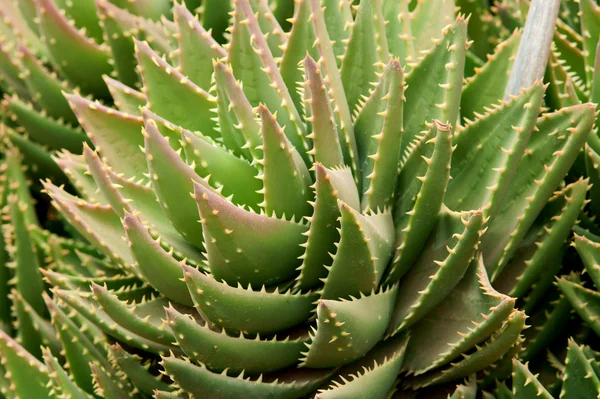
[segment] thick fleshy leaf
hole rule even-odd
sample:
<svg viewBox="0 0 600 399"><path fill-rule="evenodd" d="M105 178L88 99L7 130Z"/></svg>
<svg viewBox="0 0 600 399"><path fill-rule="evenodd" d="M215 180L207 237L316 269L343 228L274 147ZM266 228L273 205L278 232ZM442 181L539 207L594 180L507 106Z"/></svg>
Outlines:
<svg viewBox="0 0 600 399"><path fill-rule="evenodd" d="M96 0L97 12L100 19L106 42L110 50L114 71L122 83L129 86L134 86L139 84L140 80L137 69L136 71L137 62L134 51L133 32L137 30L137 18L125 10L114 5L110 1L100 0ZM114 96L109 86L109 92Z"/></svg>
<svg viewBox="0 0 600 399"><path fill-rule="evenodd" d="M523 245L516 252L510 263L498 277L494 284L496 288L514 297L523 297L533 285L540 285L545 274L554 269L548 266L554 263L556 259L561 259L569 236L586 202L586 196L589 186L588 181L580 179L554 195L547 204L545 209L540 216L541 221L540 225L536 222L524 240Z"/></svg>
<svg viewBox="0 0 600 399"><path fill-rule="evenodd" d="M310 163L305 151L308 147L305 138L306 129L279 71L265 37L262 32L249 0L236 0L230 41L228 49L228 61L231 65L235 76L242 82L244 93L254 108L262 103L273 113L277 115L277 121L280 126L284 126L285 133L288 139L304 158L305 162Z"/></svg>
<svg viewBox="0 0 600 399"><path fill-rule="evenodd" d="M259 159L262 157L262 152L258 147L263 143L259 133L260 126L252 106L243 91L241 83L234 77L232 67L221 62L216 62L214 66L215 88L216 92L218 117L223 144L235 154L248 160Z"/></svg>
<svg viewBox="0 0 600 399"><path fill-rule="evenodd" d="M310 0L299 0L295 8L294 15L292 19L292 27L289 33L289 38L283 53L279 68L282 78L285 83L298 111L303 115L304 110L300 85L303 80L303 74L299 64L308 56L314 59L318 59L318 51L314 44L316 39L313 23L310 18L311 14Z"/></svg>
<svg viewBox="0 0 600 399"><path fill-rule="evenodd" d="M431 48L433 44L432 39L440 37L444 28L451 24L455 18L455 0L434 0L432 1L418 2L412 12L410 25L411 29L411 33L414 37L414 45L417 53Z"/></svg>
<svg viewBox="0 0 600 399"><path fill-rule="evenodd" d="M23 77L32 100L36 104L46 111L50 116L57 119L62 117L66 121L72 123L78 122L63 95L63 91L69 92L73 89L65 82L60 80L55 72L50 72L25 46L20 46L17 52L23 72Z"/></svg>
<svg viewBox="0 0 600 399"><path fill-rule="evenodd" d="M217 187L222 187L222 194L226 196L232 196L231 200L236 204L245 205L257 211L264 197L260 193L262 186L261 181L258 177L259 173L258 169L245 160L238 157L207 137L194 134L183 129L181 142L185 152L187 161L195 166L195 171L202 177L208 180L210 176L209 183Z"/></svg>
<svg viewBox="0 0 600 399"><path fill-rule="evenodd" d="M492 281L497 277L548 200L575 160L589 133L595 117L591 104L582 104L544 115L538 120L537 129L532 135L506 195L505 199L495 219L482 238L481 250Z"/></svg>
<svg viewBox="0 0 600 399"><path fill-rule="evenodd" d="M336 245L337 249L331 266L327 267L329 271L325 280L321 298L330 299L347 298L351 296L357 296L361 294L367 294L378 287L393 250L394 229L392 216L390 210L378 213L361 214L342 201L338 200L341 227L339 231L340 239Z"/></svg>
<svg viewBox="0 0 600 399"><path fill-rule="evenodd" d="M213 72L213 60L223 58L227 56L226 51L211 37L210 33L205 30L200 23L187 8L179 4L174 4L174 16L178 29L177 37L179 46L175 54L180 72L187 77L199 87L205 90L209 90L211 86L211 79Z"/></svg>
<svg viewBox="0 0 600 399"><path fill-rule="evenodd" d="M264 284L272 284L284 281L293 277L300 262L298 258L302 252L300 245L304 239L302 234L309 228L302 224L248 211L234 205L218 194L199 184L195 184L195 197L200 214L209 267L214 277L233 285L239 283L259 288Z"/></svg>
<svg viewBox="0 0 600 399"><path fill-rule="evenodd" d="M213 373L201 364L197 366L188 361L182 360L175 357L164 357L162 364L168 376L172 378L184 391L198 398L210 397L212 399L227 399L241 397L248 399L263 399L267 398L290 399L298 399L304 397L313 391L324 382L331 375L331 371L311 370L298 370L273 374L256 378L245 377L243 372L238 375L229 375L225 372L221 373Z"/></svg>
<svg viewBox="0 0 600 399"><path fill-rule="evenodd" d="M352 114L348 103L336 57L341 56L345 50L344 40L349 37L350 32L348 28L352 20L348 1L324 0L325 6L323 10L320 0L310 0L312 12L311 18L314 24L316 36L316 43L320 54L325 83L330 89L330 97L333 103L333 107L336 120L343 137L341 142L345 163L351 167L356 181L359 182L358 156L353 126Z"/></svg>
<svg viewBox="0 0 600 399"><path fill-rule="evenodd" d="M486 368L502 358L519 340L521 331L525 328L525 322L526 316L524 312L515 310L507 319L501 329L496 332L482 345L477 347L475 351L469 354L463 354L464 359L452 364L446 369L432 371L423 375L417 376L407 381L407 384L415 388L418 388L450 381L460 378L466 377L478 371Z"/></svg>
<svg viewBox="0 0 600 399"><path fill-rule="evenodd" d="M513 371L512 375L513 381L513 393L515 399L527 399L531 398L552 399L553 397L540 382L529 370L526 364L525 365L516 359L513 359Z"/></svg>
<svg viewBox="0 0 600 399"><path fill-rule="evenodd" d="M321 279L325 278L328 273L326 266L331 263L332 258L331 254L335 253L340 237L339 227L341 214L336 201L341 200L354 209L360 209L358 193L351 171L348 167L340 169L328 169L317 162L314 166L316 178L316 182L314 187L316 199L313 205L314 211L311 217L305 217L310 223L309 231L304 234L308 237L305 243L300 245L306 248L302 258L302 264L298 269L300 273L296 280L295 288L302 290L312 288L320 284Z"/></svg>
<svg viewBox="0 0 600 399"><path fill-rule="evenodd" d="M10 376L9 380L16 395L21 398L38 398L42 399L46 398L50 399L52 396L48 387L49 380L48 371L44 365L25 350L4 332L0 330L0 352L2 355L2 364Z"/></svg>
<svg viewBox="0 0 600 399"><path fill-rule="evenodd" d="M418 375L448 363L458 358L499 330L505 321L514 309L515 300L494 290L489 283L481 258L472 262L461 281L439 306L411 328L411 336L403 364L403 369Z"/></svg>
<svg viewBox="0 0 600 399"><path fill-rule="evenodd" d="M113 211L111 207L97 204L92 204L71 195L49 182L44 182L44 187L52 199L53 203L69 223L82 235L100 251L107 256L115 260L122 265L129 265L133 263L133 259L127 246L121 237L124 237L124 231L119 218Z"/></svg>
<svg viewBox="0 0 600 399"><path fill-rule="evenodd" d="M39 20L39 30L44 37L52 60L55 66L72 82L87 93L92 93L101 97L108 97L109 94L101 76L109 73L113 70L109 63L110 57L107 49L81 33L76 27L71 25L66 17L52 0L35 0L37 7L37 16Z"/></svg>
<svg viewBox="0 0 600 399"><path fill-rule="evenodd" d="M52 386L52 394L57 395L57 398L61 396L76 399L91 399L92 396L83 391L71 378L67 372L62 367L57 359L52 354L49 350L43 349L44 362L49 372L49 375Z"/></svg>
<svg viewBox="0 0 600 399"><path fill-rule="evenodd" d="M600 6L592 0L580 0L581 29L582 33L585 59L585 67L587 86L590 89L593 78L594 66L596 56L596 52L598 43L598 39L600 36Z"/></svg>
<svg viewBox="0 0 600 399"><path fill-rule="evenodd" d="M385 23L382 13L382 0L373 0L371 1L361 1L356 12L356 16L353 22L350 36L348 40L346 49L341 62L340 74L349 109L353 112L359 105L363 96L368 96L371 89L371 83L378 81L378 74L382 72L384 66L389 60L389 54L385 32Z"/></svg>
<svg viewBox="0 0 600 399"><path fill-rule="evenodd" d="M278 288L273 289L256 291L244 288L240 285L234 287L216 280L212 276L204 274L191 267L184 266L184 278L196 308L204 318L218 327L225 328L229 331L242 331L250 333L270 334L286 330L303 322L309 318L313 310L315 300L319 298L317 293L302 294L298 293L294 294L290 291L280 292Z"/></svg>
<svg viewBox="0 0 600 399"><path fill-rule="evenodd" d="M456 146L452 159L451 177L444 200L444 204L454 210L482 209L491 219L487 222L491 224L495 215L499 211L503 201L512 183L512 178L518 167L534 128L540 109L545 88L540 81L530 88L522 91L520 95L509 102L502 102L486 113L457 134L453 141Z"/></svg>
<svg viewBox="0 0 600 399"><path fill-rule="evenodd" d="M91 341L80 331L78 326L72 321L62 309L60 309L50 297L45 294L44 299L52 317L52 323L62 344L65 357L67 363L74 382L85 391L89 393L93 393L93 384L89 362L94 361L103 361L108 367L108 361L104 359L105 354Z"/></svg>
<svg viewBox="0 0 600 399"><path fill-rule="evenodd" d="M560 398L564 398L591 397L589 398L597 397L600 390L600 381L599 377L594 370L589 359L585 355L582 349L573 339L569 339L564 371L563 384L560 393Z"/></svg>
<svg viewBox="0 0 600 399"><path fill-rule="evenodd" d="M166 137L162 136L158 129L156 122L152 120L147 120L144 132L145 143L144 150L146 157L152 185L163 211L175 228L188 242L199 248L203 248L202 227L198 221L197 206L194 199L190 196L193 192L193 182L199 182L208 188L210 187L206 181L196 174L193 168L182 160L179 154L170 146Z"/></svg>
<svg viewBox="0 0 600 399"><path fill-rule="evenodd" d="M149 284L168 298L172 299L178 303L193 305L183 282L180 280L183 276L182 264L176 260L162 248L160 244L153 239L146 228L141 223L137 217L126 212L123 219L123 226L126 233L131 252L136 261L136 268Z"/></svg>
<svg viewBox="0 0 600 399"><path fill-rule="evenodd" d="M438 221L420 257L412 266L409 271L400 281L394 311L388 332L392 334L407 328L431 312L459 283L474 257L483 228L483 216L481 211L461 214L446 211L440 214Z"/></svg>
<svg viewBox="0 0 600 399"><path fill-rule="evenodd" d="M307 56L303 62L305 78L304 87L305 118L309 123L307 127L310 133L307 137L312 140L312 149L308 152L314 157L315 161L320 163L325 167L332 168L338 166L344 165L342 149L340 142L340 136L331 106L331 102L319 67L313 58Z"/></svg>
<svg viewBox="0 0 600 399"><path fill-rule="evenodd" d="M140 108L146 105L147 99L144 94L122 83L107 76L103 77L113 99L114 105L122 112L133 115L138 115Z"/></svg>
<svg viewBox="0 0 600 399"><path fill-rule="evenodd" d="M150 395L157 391L172 392L173 388L161 381L160 376L156 376L151 374L146 365L141 364L138 356L131 354L122 348L118 343L114 345L110 346L110 353L112 357L113 363L117 365L124 372L134 385L135 387L140 389L143 392Z"/></svg>
<svg viewBox="0 0 600 399"><path fill-rule="evenodd" d="M396 246L393 262L386 277L386 283L392 284L398 281L408 270L418 256L437 220L437 216L441 208L449 177L452 148L452 127L435 120L429 130L415 143L411 143L411 151L405 157L398 180L396 205L394 209L394 223L396 231Z"/></svg>
<svg viewBox="0 0 600 399"><path fill-rule="evenodd" d="M144 143L142 132L143 122L141 117L121 112L75 95L65 95L85 131L97 150L101 152L103 160L117 173L122 173L128 178L144 179L144 173L148 173L144 155L140 148Z"/></svg>
<svg viewBox="0 0 600 399"><path fill-rule="evenodd" d="M361 294L356 298L348 300L320 300L317 309L317 326L311 335L311 340L307 351L301 361L302 366L313 368L330 368L339 366L360 358L373 348L382 337L390 319L397 290L397 286L387 288L377 291L373 290L368 296Z"/></svg>
<svg viewBox="0 0 600 399"><path fill-rule="evenodd" d="M194 131L199 131L203 134L212 137L219 137L212 111L216 106L215 98L189 80L152 50L148 44L135 40L136 53L148 101L148 106L151 111L184 128Z"/></svg>
<svg viewBox="0 0 600 399"><path fill-rule="evenodd" d="M317 396L320 399L359 399L367 397L372 398L385 398L391 392L400 369L408 337L406 336L384 342L377 346L360 360L341 369L338 373L339 377L333 380L327 389L320 390Z"/></svg>
<svg viewBox="0 0 600 399"><path fill-rule="evenodd" d="M395 198L398 169L401 153L404 93L404 77L400 62L396 59L392 59L386 67L377 86L363 105L355 122L355 131L362 174L362 209L384 209L392 205Z"/></svg>
<svg viewBox="0 0 600 399"><path fill-rule="evenodd" d="M92 283L92 290L95 300L103 311L112 319L121 326L138 335L151 341L163 344L167 346L172 344L175 340L174 334L168 329L166 323L161 319L164 317L163 308L168 302L160 299L155 300L155 305L149 301L141 304L130 305L119 300L116 296L112 294L105 288ZM149 308L149 312L144 312L143 308Z"/></svg>
<svg viewBox="0 0 600 399"><path fill-rule="evenodd" d="M54 290L55 295L75 310L79 314L87 319L107 334L122 342L127 343L127 345L156 354L173 352L180 353L178 349L172 345L166 346L146 339L120 326L101 309L90 299L88 294L65 290Z"/></svg>
<svg viewBox="0 0 600 399"><path fill-rule="evenodd" d="M254 338L246 337L242 334L235 336L228 335L225 331L216 331L210 328L206 323L202 324L192 318L178 312L172 307L166 309L167 320L179 346L190 359L201 363L210 369L217 371L230 370L235 373L243 371L250 373L263 373L276 371L295 364L305 346L306 336L292 339L288 337L284 338L262 339L258 336Z"/></svg>
<svg viewBox="0 0 600 399"><path fill-rule="evenodd" d="M263 205L267 214L279 217L291 217L298 219L309 214L311 206L308 201L312 200L312 191L310 187L312 180L306 165L298 151L286 137L283 130L278 124L275 118L265 106L261 105L257 108L262 123L261 128L263 158L257 161L262 167L262 173L259 178L265 183L260 193L264 194L264 201Z"/></svg>
<svg viewBox="0 0 600 399"><path fill-rule="evenodd" d="M584 287L580 284L570 281L563 277L558 280L557 285L572 307L578 314L596 334L600 333L600 323L598 320L598 316L600 313L600 293L598 292Z"/></svg>
<svg viewBox="0 0 600 399"><path fill-rule="evenodd" d="M444 28L443 36L432 49L428 51L422 60L406 76L407 89L405 93L406 101L404 108L404 131L402 139L402 148L404 152L418 135L420 131L424 130L426 122L436 119L448 124L455 125L458 119L462 87L465 51L467 46L466 39L466 31L467 21L460 16L453 24ZM436 2L427 2L430 6Z"/></svg>
<svg viewBox="0 0 600 399"><path fill-rule="evenodd" d="M515 32L506 40L497 45L493 55L489 56L487 61L483 67L475 69L475 75L468 78L463 88L461 99L461 117L471 119L477 116L477 113L483 113L486 111L485 107L489 107L503 99L506 86L509 77L506 72L511 69L519 44L522 32L516 29ZM478 43L480 38L474 38Z"/></svg>
<svg viewBox="0 0 600 399"><path fill-rule="evenodd" d="M16 122L21 125L18 129L23 131L28 137L45 146L55 149L64 149L76 153L81 153L82 144L88 140L85 134L79 129L64 123L60 120L55 120L41 112L38 111L30 104L25 103L16 97L5 98L4 103L11 117Z"/></svg>

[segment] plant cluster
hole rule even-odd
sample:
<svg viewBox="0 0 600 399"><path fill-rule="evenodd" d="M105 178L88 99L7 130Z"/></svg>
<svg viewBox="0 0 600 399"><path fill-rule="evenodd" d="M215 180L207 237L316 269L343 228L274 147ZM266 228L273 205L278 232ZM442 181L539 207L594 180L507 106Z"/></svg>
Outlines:
<svg viewBox="0 0 600 399"><path fill-rule="evenodd" d="M600 5L594 0L442 0L188 0L187 4L162 0L0 0L0 212L0 391L3 398L224 398L466 398L600 398L600 227L600 145L596 106L600 98Z"/></svg>

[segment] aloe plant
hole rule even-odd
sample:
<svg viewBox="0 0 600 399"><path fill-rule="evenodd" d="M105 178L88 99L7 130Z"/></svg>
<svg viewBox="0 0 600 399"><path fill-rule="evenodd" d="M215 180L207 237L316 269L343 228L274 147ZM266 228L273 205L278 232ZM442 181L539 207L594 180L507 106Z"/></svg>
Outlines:
<svg viewBox="0 0 600 399"><path fill-rule="evenodd" d="M593 86L557 80L555 42L567 33L578 39L558 1L533 4L526 24L526 3L502 2L491 8L482 1L359 1L302 0L294 1L241 0L167 5L161 1L88 1L30 0L16 3L5 0L3 31L8 35L0 66L5 92L4 155L0 183L4 241L0 253L0 352L3 356L0 390L5 397L206 398L348 398L431 397L454 392L453 397L475 397L482 390L500 397L584 397L595 389L596 353L570 340L564 358L538 363L552 343L552 331L571 316L568 289L582 291L577 273L555 281L573 229L594 228L594 175L580 167L597 137ZM48 177L42 184L56 212L39 212L27 187L33 166ZM552 309L535 334L525 331L527 315ZM551 381L531 373L551 364L562 373ZM62 186L50 166L57 165L70 183ZM595 329L593 314L579 308L586 325ZM48 220L59 220L60 229L43 229ZM570 95L572 86L578 101L559 103Z"/></svg>

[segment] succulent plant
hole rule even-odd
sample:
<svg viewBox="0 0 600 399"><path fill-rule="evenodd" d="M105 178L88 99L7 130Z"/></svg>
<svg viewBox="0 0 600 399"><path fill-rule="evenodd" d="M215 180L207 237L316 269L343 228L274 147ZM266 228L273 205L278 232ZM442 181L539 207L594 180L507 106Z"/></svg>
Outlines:
<svg viewBox="0 0 600 399"><path fill-rule="evenodd" d="M0 390L6 398L177 398L398 398L421 397L578 398L600 393L598 357L586 339L598 330L596 292L583 287L586 277L562 259L577 258L568 245L571 239L594 283L600 240L595 234L597 150L594 35L586 33L600 13L593 0L580 0L582 33L571 1L499 2L492 7L480 0L361 1L317 0L241 0L168 5L168 1L122 1L2 0L0 31L7 35L0 56L4 90L3 161L0 171L0 206L3 210L0 262ZM40 177L55 210L41 213L28 189L29 180ZM553 339L572 317L571 306L581 317L561 340Z"/></svg>

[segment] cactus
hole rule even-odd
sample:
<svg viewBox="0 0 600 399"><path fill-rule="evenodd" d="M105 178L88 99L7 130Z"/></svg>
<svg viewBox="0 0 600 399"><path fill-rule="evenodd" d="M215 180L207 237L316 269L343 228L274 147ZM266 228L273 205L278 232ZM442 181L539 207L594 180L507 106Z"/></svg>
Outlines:
<svg viewBox="0 0 600 399"><path fill-rule="evenodd" d="M488 397L513 398L592 397L600 392L600 375L592 337L599 333L597 292L584 286L588 275L597 284L600 240L594 218L598 208L597 84L594 66L600 8L591 0L564 2L488 2L468 0L371 1L279 0L188 1L188 5L146 0L126 1L0 0L1 31L0 74L4 93L0 182L2 221L0 256L0 391L5 397L68 398L295 398ZM43 197L27 188L42 177ZM587 275L568 262L580 255Z"/></svg>

